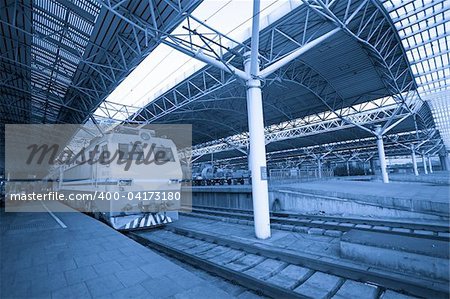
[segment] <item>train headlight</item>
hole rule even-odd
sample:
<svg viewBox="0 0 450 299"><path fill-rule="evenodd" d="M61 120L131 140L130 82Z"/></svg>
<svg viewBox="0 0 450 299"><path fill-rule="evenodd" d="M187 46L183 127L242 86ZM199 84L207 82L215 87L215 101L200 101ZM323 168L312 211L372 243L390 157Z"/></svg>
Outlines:
<svg viewBox="0 0 450 299"><path fill-rule="evenodd" d="M169 179L169 184L177 184L181 182L181 180L177 179Z"/></svg>
<svg viewBox="0 0 450 299"><path fill-rule="evenodd" d="M151 138L150 134L146 132L142 132L140 135L140 137L144 140L149 140Z"/></svg>

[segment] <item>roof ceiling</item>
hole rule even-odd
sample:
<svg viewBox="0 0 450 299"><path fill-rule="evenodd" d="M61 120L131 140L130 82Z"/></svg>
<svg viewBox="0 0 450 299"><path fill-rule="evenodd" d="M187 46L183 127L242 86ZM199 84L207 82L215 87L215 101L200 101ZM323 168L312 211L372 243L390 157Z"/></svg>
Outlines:
<svg viewBox="0 0 450 299"><path fill-rule="evenodd" d="M153 15L160 31L170 32L182 21L184 12L191 12L201 1L180 0L177 6L163 0L156 0L152 16L149 2L128 0L111 3L121 14L115 14L102 3L94 0L1 0L0 5L0 93L0 123L83 123L106 97L158 44L158 39L151 39L143 31L136 32L123 15L151 23ZM445 1L430 2L426 0L383 1L389 15L377 1L367 1L359 11L361 1L338 1L333 2L332 11L338 18L344 19L350 11L355 11L354 19L347 25L352 34L343 30L276 73L264 82L263 93L265 121L266 126L334 109L339 109L386 96L396 96L386 79L385 68L373 54L381 47L369 47L382 32L388 38L395 67L401 74L397 80L414 89L418 86L421 95L448 90L449 30L444 21L449 8ZM206 142L247 131L247 116L244 83L235 78L211 67L206 67L155 100L132 118L161 123L193 123L193 144ZM302 5L261 32L260 44L261 54L267 57L284 55L304 42L306 31L314 38L335 28L335 23ZM351 128L335 133L319 134L298 140L285 141L268 145L270 151L364 138L368 135L362 130ZM419 116L419 124L426 128L434 125L428 109ZM414 131L414 122L409 118L393 132ZM176 107L172 96L180 91L185 97L194 99ZM238 57L231 63L242 69L242 59ZM439 116L447 105L435 105ZM448 114L440 124L448 122Z"/></svg>
<svg viewBox="0 0 450 299"><path fill-rule="evenodd" d="M161 32L170 32L183 20L185 12L190 12L202 2L198 0L184 0L174 1L156 0L152 10L148 1L119 1L71 0L64 1L48 0L0 0L0 109L1 137L0 162L4 163L3 132L5 123L32 123L36 124L69 123L84 123L95 109L134 68L159 44L159 38L151 38L144 33L133 31L127 20L117 15L105 7L110 4L116 10L149 21L154 16L156 25Z"/></svg>
<svg viewBox="0 0 450 299"><path fill-rule="evenodd" d="M159 39L147 37L143 32L134 32L127 21L106 8L104 3L92 0L71 0L66 1L44 0L3 0L0 4L1 10L0 37L0 78L1 82L0 117L2 122L15 123L83 123L94 109L159 43ZM183 13L192 11L201 1L191 0L180 0L179 7L162 0L155 2L154 11L158 28L164 32L173 30L184 18ZM118 2L116 8L147 21L151 19L151 10L148 1L127 1Z"/></svg>
<svg viewBox="0 0 450 299"><path fill-rule="evenodd" d="M303 55L298 59L277 72L263 83L263 97L265 126L276 124L318 113L351 106L386 96L396 95L386 80L380 62L374 58L373 49L367 46L365 40L374 43L373 37L378 31L366 32L360 28L378 25L378 30L392 42L392 61L399 61L394 67L402 71L397 81L405 85L410 84L412 90L416 88L405 53L396 31L384 10L368 1L364 8L358 11L347 27L356 33L356 37L343 30ZM198 144L248 131L246 113L245 83L233 77L217 84L217 78L227 75L213 67L207 66L153 101L138 114L133 116L133 120L163 123L193 123L193 144ZM282 55L294 49L296 45L288 42L293 40L300 44L306 27L318 36L333 29L337 25L303 5L263 30L260 35L260 44L261 52L265 57L272 52ZM346 1L340 1L333 5L332 9L335 14L342 17L346 9ZM177 92L193 99L177 106ZM402 128L406 130L414 130L414 122L405 122ZM354 130L354 138L365 136L364 130ZM242 60L234 59L234 66L241 68ZM274 30L282 31L284 38L273 34ZM350 13L361 4L351 3ZM335 138L347 138L344 133L334 134ZM237 53L240 49L234 49L233 53ZM243 43L249 46L250 40ZM372 12L373 18L367 18Z"/></svg>

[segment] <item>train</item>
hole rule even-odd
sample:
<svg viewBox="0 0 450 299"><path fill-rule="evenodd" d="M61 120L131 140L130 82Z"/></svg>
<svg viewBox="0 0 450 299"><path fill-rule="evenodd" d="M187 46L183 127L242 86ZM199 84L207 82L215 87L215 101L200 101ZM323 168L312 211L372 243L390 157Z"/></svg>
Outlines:
<svg viewBox="0 0 450 299"><path fill-rule="evenodd" d="M155 131L142 128L120 126L91 140L88 146L82 149L86 155L77 155L68 159L55 171L47 177L52 189L67 195L73 194L91 200L70 200L66 202L69 206L92 215L96 218L102 220L117 230L133 230L160 226L177 220L181 197L181 183L183 179L183 174L175 143L170 139L163 137L157 137Z"/></svg>
<svg viewBox="0 0 450 299"><path fill-rule="evenodd" d="M239 169L235 170L230 168L224 167L219 167L212 165L214 164L206 163L196 167L193 170L192 178L191 182L192 186L211 186L219 184L220 185L236 185L238 184L242 185L246 183L250 184L251 182L250 172L247 170L243 170Z"/></svg>

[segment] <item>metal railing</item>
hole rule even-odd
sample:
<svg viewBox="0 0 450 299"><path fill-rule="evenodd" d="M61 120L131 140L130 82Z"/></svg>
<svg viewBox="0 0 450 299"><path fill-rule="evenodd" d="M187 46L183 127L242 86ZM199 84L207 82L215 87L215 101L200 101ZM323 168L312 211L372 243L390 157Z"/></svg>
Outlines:
<svg viewBox="0 0 450 299"><path fill-rule="evenodd" d="M312 169L269 169L269 180L274 181L294 180L298 181L298 180L302 181L309 180L322 179L332 177L335 175L332 169L322 169L320 174L318 168Z"/></svg>

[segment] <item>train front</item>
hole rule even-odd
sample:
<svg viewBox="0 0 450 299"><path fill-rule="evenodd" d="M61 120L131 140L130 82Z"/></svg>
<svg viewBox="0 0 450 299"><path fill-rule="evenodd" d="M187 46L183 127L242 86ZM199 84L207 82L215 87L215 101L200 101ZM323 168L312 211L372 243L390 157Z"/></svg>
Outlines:
<svg viewBox="0 0 450 299"><path fill-rule="evenodd" d="M140 229L162 225L178 219L178 211L181 205L181 192L182 170L176 147L173 141L169 139L156 137L153 131L147 130L140 130L138 135L122 134L113 134L109 139L108 148L117 149L119 154L119 162L110 164L97 174L108 178L111 182L107 187L105 194L109 196L110 212L107 216L107 220L115 229L122 230Z"/></svg>

